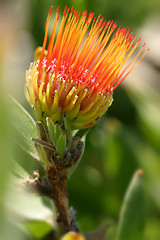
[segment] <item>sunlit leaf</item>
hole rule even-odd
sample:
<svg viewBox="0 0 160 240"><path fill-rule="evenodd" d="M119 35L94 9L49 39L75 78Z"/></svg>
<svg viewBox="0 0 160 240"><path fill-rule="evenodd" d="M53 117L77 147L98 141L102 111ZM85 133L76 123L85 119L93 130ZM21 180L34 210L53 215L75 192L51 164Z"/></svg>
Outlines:
<svg viewBox="0 0 160 240"><path fill-rule="evenodd" d="M53 224L53 219L54 209L49 199L25 192L21 191L20 187L15 189L15 188L10 190L6 197L6 199L5 204L9 212L12 212L12 217L18 216L22 219L37 221L44 221L50 225L52 226Z"/></svg>
<svg viewBox="0 0 160 240"><path fill-rule="evenodd" d="M15 100L12 97L10 102L11 106L11 124L14 130L14 139L21 148L33 157L36 158L38 158L37 153L35 148L34 143L31 139L33 137L38 137L37 132L36 126L34 121L27 111Z"/></svg>
<svg viewBox="0 0 160 240"><path fill-rule="evenodd" d="M44 173L43 167L42 164L30 155L20 147L16 144L15 144L13 149L12 150L11 158L12 158L9 169L10 169L12 173L16 173L14 174L18 176L16 177L21 177L22 168L26 173L28 173L28 176L32 176L35 170L36 172L37 168L42 176ZM13 161L14 161L18 162L14 164ZM17 169L16 167L17 165ZM21 167L21 171L20 169Z"/></svg>
<svg viewBox="0 0 160 240"><path fill-rule="evenodd" d="M47 223L43 221L29 221L23 225L25 226L25 227L32 235L33 236L37 239L40 239L50 232L52 231L52 229L51 225L50 225Z"/></svg>
<svg viewBox="0 0 160 240"><path fill-rule="evenodd" d="M1 221L0 228L0 236L2 240L14 240L12 239L21 240L34 240L35 238L20 224L16 221L10 217L10 219L5 219L2 223Z"/></svg>
<svg viewBox="0 0 160 240"><path fill-rule="evenodd" d="M19 178L24 178L28 177L29 173L26 171L25 170L18 162L12 159L10 161L10 168L11 172Z"/></svg>

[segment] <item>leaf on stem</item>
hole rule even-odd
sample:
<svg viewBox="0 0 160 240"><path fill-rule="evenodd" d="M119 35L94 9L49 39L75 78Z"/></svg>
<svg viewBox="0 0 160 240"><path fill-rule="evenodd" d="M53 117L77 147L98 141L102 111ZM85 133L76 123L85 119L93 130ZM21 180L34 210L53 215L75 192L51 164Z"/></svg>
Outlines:
<svg viewBox="0 0 160 240"><path fill-rule="evenodd" d="M66 116L65 115L64 113L64 118L63 119L65 127L68 144L69 149L72 141L72 131L70 127L70 125L68 121Z"/></svg>
<svg viewBox="0 0 160 240"><path fill-rule="evenodd" d="M55 133L55 126L52 120L50 119L52 118L47 117L46 120L49 134L51 139L54 146L56 147L57 143L57 141Z"/></svg>
<svg viewBox="0 0 160 240"><path fill-rule="evenodd" d="M61 125L56 124L55 127L55 134L57 142L58 140L58 139L62 132L62 130L60 126Z"/></svg>
<svg viewBox="0 0 160 240"><path fill-rule="evenodd" d="M145 210L144 193L142 179L143 175L143 171L141 170L137 170L139 171L136 171L130 184L126 193L122 207L120 214L120 216L117 233L116 240L142 240L143 238L143 233L145 222Z"/></svg>
<svg viewBox="0 0 160 240"><path fill-rule="evenodd" d="M58 139L57 146L59 153L60 157L63 158L64 152L65 154L66 146L66 134L64 133L62 133L59 137Z"/></svg>
<svg viewBox="0 0 160 240"><path fill-rule="evenodd" d="M10 106L11 112L11 125L15 131L14 132L14 136L13 136L17 144L25 151L33 157L37 159L38 159L38 157L34 143L31 139L33 137L38 137L37 132L36 125L33 119L29 114L15 99L11 98L10 105L11 103L11 108Z"/></svg>
<svg viewBox="0 0 160 240"><path fill-rule="evenodd" d="M40 221L33 220L26 222L24 225L25 227L32 235L33 236L37 239L40 239L52 231L52 226L47 223L48 222L43 221Z"/></svg>

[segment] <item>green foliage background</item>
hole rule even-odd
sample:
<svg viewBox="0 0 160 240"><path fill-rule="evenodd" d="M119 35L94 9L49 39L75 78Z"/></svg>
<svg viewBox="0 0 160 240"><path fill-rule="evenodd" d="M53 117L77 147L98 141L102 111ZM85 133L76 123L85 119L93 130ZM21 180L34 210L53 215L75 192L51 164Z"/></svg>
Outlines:
<svg viewBox="0 0 160 240"><path fill-rule="evenodd" d="M144 240L160 240L160 234L160 121L160 61L155 61L151 48L151 58L147 56L143 61L143 67L124 81L133 81L133 84L125 84L117 89L114 94L114 102L108 111L90 131L87 135L85 153L78 167L70 178L68 183L70 204L77 210L77 219L81 228L85 232L112 221L113 225L108 232L108 238L112 240L114 235L124 195L135 170L142 168L144 172L144 181L146 205L146 223L144 235ZM97 17L101 13L105 19L112 19L121 25L141 34L140 29L150 16L158 16L160 22L160 0L135 0L131 1L123 0L68 0L64 1L38 0L9 0L1 5L0 13L2 40L0 48L1 77L3 80L1 88L10 93L30 112L31 111L23 96L23 88L25 81L25 69L28 69L33 57L32 53L37 46L42 46L46 16L51 5L55 8L59 5L61 13L65 5L73 6L79 10L93 11ZM4 240L17 239L46 239L51 227L43 221L43 217L49 218L48 202L44 199L33 199L25 195L19 197L12 189L13 177L9 174L8 169L15 173L15 169L20 168L21 174L17 177L26 176L39 166L37 162L15 145L13 146L10 134L13 129L8 129L8 125L10 109L3 104L4 98L1 93L0 140L1 144L0 177L0 210L1 214L0 223L0 229ZM153 79L146 80L141 73L145 72L150 64L150 71L154 72ZM16 167L13 159L21 164ZM138 78L139 85L133 85ZM11 134L15 141L18 136ZM160 29L156 30L160 35ZM160 47L157 44L157 52ZM5 214L6 210L10 214ZM10 233L6 230L10 228Z"/></svg>

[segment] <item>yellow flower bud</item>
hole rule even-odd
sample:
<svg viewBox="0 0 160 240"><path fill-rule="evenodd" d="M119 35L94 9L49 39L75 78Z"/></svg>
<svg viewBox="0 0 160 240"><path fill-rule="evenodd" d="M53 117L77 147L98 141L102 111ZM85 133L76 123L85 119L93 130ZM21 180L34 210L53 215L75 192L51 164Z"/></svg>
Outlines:
<svg viewBox="0 0 160 240"><path fill-rule="evenodd" d="M61 240L85 240L85 239L80 233L72 232L72 231L66 234L66 235L61 238Z"/></svg>

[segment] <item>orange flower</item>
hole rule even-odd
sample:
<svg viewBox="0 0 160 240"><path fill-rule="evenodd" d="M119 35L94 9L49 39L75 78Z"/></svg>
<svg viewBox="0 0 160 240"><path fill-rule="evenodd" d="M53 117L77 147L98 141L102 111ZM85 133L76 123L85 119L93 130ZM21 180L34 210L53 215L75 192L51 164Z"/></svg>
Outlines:
<svg viewBox="0 0 160 240"><path fill-rule="evenodd" d="M115 89L137 65L142 59L149 49L142 53L145 45L141 46L132 59L130 57L140 44L141 39L136 39L131 32L125 28L117 27L117 24L109 20L107 23L99 14L98 18L94 18L94 13L87 14L87 10L82 13L66 7L59 27L58 27L59 15L59 7L57 10L50 39L47 50L45 50L46 46L48 31L52 8L50 9L46 23L46 27L43 45L41 49L36 51L36 56L40 53L39 57L35 62L31 64L30 68L26 73L26 98L34 110L35 116L37 120L45 121L45 117L50 117L55 122L62 123L64 112L72 129L79 129L88 127L96 123L99 118L104 114L113 101L112 94ZM55 36L57 27L59 30L56 39Z"/></svg>

